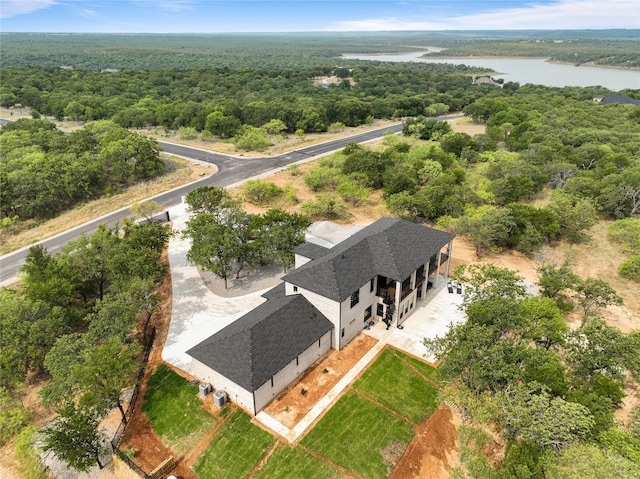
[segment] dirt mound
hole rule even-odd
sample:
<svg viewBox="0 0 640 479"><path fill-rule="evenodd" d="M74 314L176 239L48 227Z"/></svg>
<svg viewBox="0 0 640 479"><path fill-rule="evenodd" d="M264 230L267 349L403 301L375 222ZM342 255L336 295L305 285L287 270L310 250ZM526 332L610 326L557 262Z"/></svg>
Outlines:
<svg viewBox="0 0 640 479"><path fill-rule="evenodd" d="M415 435L398 464L389 477L391 479L406 479L413 478L436 479L444 479L449 478L449 472L457 463L457 455L459 451L456 437L458 428L461 422L458 416L449 407L440 407L425 421L416 428Z"/></svg>

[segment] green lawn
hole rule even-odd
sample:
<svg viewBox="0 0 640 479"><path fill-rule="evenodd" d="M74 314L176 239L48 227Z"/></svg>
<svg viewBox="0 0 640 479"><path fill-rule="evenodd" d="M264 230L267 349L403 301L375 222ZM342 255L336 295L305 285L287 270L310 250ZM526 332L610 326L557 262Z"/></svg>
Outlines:
<svg viewBox="0 0 640 479"><path fill-rule="evenodd" d="M397 356L395 350L385 349L371 367L354 383L353 388L393 410L415 424L419 423L430 415L436 408L438 404L437 389L417 373Z"/></svg>
<svg viewBox="0 0 640 479"><path fill-rule="evenodd" d="M353 391L349 391L331 408L301 442L302 445L341 466L358 474L366 479L386 478L389 472L383 458L389 448L406 447L413 435L413 427L386 410L375 405Z"/></svg>
<svg viewBox="0 0 640 479"><path fill-rule="evenodd" d="M157 369L151 376L148 383L148 389L145 395L142 411L147 415L155 431L162 439L164 443L178 453L185 453L201 439L206 431L215 426L218 421L212 414L202 408L202 403L197 396L199 390L197 386L191 386L189 382L164 365L159 365Z"/></svg>
<svg viewBox="0 0 640 479"><path fill-rule="evenodd" d="M270 457L265 466L254 475L252 479L281 479L302 478L325 479L343 479L343 474L328 463L321 460L309 454L300 448L294 448L281 444Z"/></svg>
<svg viewBox="0 0 640 479"><path fill-rule="evenodd" d="M388 347L354 384L301 441L301 445L331 462L324 461L302 448L278 444L271 455L253 477L257 479L300 478L327 479L342 479L345 475L332 462L366 479L385 479L413 436L413 425L366 398L371 398L413 423L418 423L430 415L437 405L437 390L425 377L436 380L435 369L427 364ZM222 417L223 424L193 467L194 472L202 479L245 479L254 471L277 441L273 436L251 423L251 417L236 408L225 408ZM218 420L202 409L196 396L198 389L163 365L151 376L143 410L151 419L154 429L171 445L178 443L184 445L215 425Z"/></svg>
<svg viewBox="0 0 640 479"><path fill-rule="evenodd" d="M410 364L423 375L433 381L437 383L439 382L438 371L437 369L421 360L395 349L391 349L394 354L399 357L406 362Z"/></svg>
<svg viewBox="0 0 640 479"><path fill-rule="evenodd" d="M275 438L250 422L250 416L239 410L235 410L223 424L218 432L194 466L193 469L200 479L225 479L246 478L261 461L267 452L276 442Z"/></svg>

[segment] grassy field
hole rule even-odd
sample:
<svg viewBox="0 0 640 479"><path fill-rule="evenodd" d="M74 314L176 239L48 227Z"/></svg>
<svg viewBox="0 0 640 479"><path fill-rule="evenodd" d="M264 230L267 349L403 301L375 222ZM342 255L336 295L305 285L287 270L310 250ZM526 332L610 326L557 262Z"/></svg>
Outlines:
<svg viewBox="0 0 640 479"><path fill-rule="evenodd" d="M251 422L251 417L233 406L222 409L219 420L204 410L196 396L198 389L162 364L151 377L143 408L150 420L154 429L167 445L179 453L187 452L206 432L219 425L219 429L195 463L193 469L200 479L235 478L275 479L283 478L341 479L355 474L365 479L381 479L388 476L413 437L415 425L429 416L437 405L437 391L430 378L434 377L434 368L425 363L392 348L387 348L300 442L300 446L287 446Z"/></svg>
<svg viewBox="0 0 640 479"><path fill-rule="evenodd" d="M391 349L385 349L376 361L374 365L370 368L354 383L353 388L401 415L413 424L417 424L428 417L436 408L438 404L437 390L419 374L410 367L399 356L409 357Z"/></svg>
<svg viewBox="0 0 640 479"><path fill-rule="evenodd" d="M281 444L276 449L270 457L267 462L253 477L253 479L282 479L299 478L328 479L342 479L346 477L343 473L328 463L319 459L300 448L294 448Z"/></svg>
<svg viewBox="0 0 640 479"><path fill-rule="evenodd" d="M426 363L422 360L416 358L412 356L405 354L400 351L394 349L394 354L417 370L421 374L436 383L439 381L438 374L438 369Z"/></svg>
<svg viewBox="0 0 640 479"><path fill-rule="evenodd" d="M301 442L302 445L337 464L355 472L363 478L372 479L387 477L394 462L390 457L394 455L392 451L403 451L413 436L413 427L389 411L374 404L353 391L349 391L334 405Z"/></svg>
<svg viewBox="0 0 640 479"><path fill-rule="evenodd" d="M251 423L248 415L237 409L225 422L200 458L193 467L195 473L202 479L226 478L224 479L246 478L260 463L277 441L274 437Z"/></svg>
<svg viewBox="0 0 640 479"><path fill-rule="evenodd" d="M177 452L184 453L188 451L202 438L204 434L218 423L217 419L202 407L202 403L197 397L199 387L190 385L187 381L164 365L160 365L150 378L142 410L148 417L155 431L162 439L165 444Z"/></svg>

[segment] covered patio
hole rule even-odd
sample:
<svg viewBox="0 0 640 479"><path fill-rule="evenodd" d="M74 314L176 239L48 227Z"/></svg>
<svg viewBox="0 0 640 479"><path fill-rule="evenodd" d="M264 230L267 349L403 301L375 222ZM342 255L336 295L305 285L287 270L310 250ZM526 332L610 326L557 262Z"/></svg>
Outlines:
<svg viewBox="0 0 640 479"><path fill-rule="evenodd" d="M462 294L458 294L456 290L451 294L447 287L447 280L440 276L437 284L427 290L425 300L418 302L417 306L413 313L406 318L399 329L394 323L388 330L382 318L374 316L372 319L374 323L369 329L363 328L362 332L412 355L426 359L431 362L435 362L435 358L425 356L426 350L422 343L423 338L441 337L446 333L450 323L463 323L466 319L466 315L459 308L462 302Z"/></svg>

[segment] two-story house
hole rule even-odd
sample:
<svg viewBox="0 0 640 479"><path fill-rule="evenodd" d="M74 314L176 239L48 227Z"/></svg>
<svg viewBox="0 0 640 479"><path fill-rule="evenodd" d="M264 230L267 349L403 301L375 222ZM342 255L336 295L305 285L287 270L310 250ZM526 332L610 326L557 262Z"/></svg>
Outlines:
<svg viewBox="0 0 640 479"><path fill-rule="evenodd" d="M196 376L227 392L231 400L255 415L331 349L341 349L372 321L384 321L388 327L399 327L425 297L427 289L437 285L441 264L445 278L449 272L453 234L397 219L383 218L329 249L313 243L305 243L296 249L295 269L284 276L282 283L265 294L267 301L188 351L193 360L193 369Z"/></svg>

